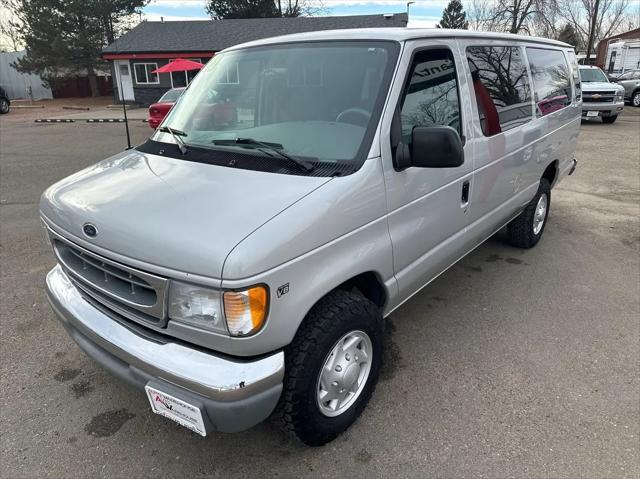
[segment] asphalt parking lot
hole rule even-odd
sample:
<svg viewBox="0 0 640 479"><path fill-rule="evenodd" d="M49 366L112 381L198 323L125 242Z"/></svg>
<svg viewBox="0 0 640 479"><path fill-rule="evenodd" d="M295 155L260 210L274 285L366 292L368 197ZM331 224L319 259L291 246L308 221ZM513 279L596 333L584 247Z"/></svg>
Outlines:
<svg viewBox="0 0 640 479"><path fill-rule="evenodd" d="M0 119L0 358L0 474L4 477L169 476L256 477L558 477L619 478L640 476L640 109L627 108L627 113L612 125L589 123L582 126L577 155L578 171L553 190L550 222L538 247L527 251L513 249L500 232L391 315L383 377L366 412L348 432L323 448L307 448L283 435L268 422L243 433L202 438L150 412L146 396L112 377L81 352L54 318L43 293L44 274L55 264L39 224L37 205L40 193L51 183L124 148L123 124L36 124L13 113ZM151 131L145 124L132 124L133 139L139 144Z"/></svg>

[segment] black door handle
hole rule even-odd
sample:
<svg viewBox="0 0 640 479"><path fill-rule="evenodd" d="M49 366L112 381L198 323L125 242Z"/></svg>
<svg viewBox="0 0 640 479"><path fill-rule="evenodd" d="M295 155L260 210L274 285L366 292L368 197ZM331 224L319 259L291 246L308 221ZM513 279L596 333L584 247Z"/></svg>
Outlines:
<svg viewBox="0 0 640 479"><path fill-rule="evenodd" d="M462 208L467 206L469 202L470 182L469 180L463 182L462 187L461 204Z"/></svg>

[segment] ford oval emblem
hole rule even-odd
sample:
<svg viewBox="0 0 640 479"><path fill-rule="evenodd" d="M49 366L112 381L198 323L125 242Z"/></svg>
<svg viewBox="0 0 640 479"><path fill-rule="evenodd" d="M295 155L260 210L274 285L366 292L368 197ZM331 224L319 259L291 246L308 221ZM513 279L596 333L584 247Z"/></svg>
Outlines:
<svg viewBox="0 0 640 479"><path fill-rule="evenodd" d="M90 238L93 238L97 236L98 232L96 226L90 223L85 223L83 226L83 231L86 236Z"/></svg>

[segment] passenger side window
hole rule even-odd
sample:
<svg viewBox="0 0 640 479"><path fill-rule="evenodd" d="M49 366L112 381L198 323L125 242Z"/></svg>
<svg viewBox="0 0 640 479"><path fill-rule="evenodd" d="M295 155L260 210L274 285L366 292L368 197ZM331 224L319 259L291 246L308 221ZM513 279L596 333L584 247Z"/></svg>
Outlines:
<svg viewBox="0 0 640 479"><path fill-rule="evenodd" d="M531 120L533 115L531 100L531 92L527 70L519 47L468 47L467 56L471 72L482 131L487 136L491 136L521 125Z"/></svg>
<svg viewBox="0 0 640 479"><path fill-rule="evenodd" d="M415 126L449 126L455 129L460 133L460 111L457 80L454 60L452 54L449 50L426 50L417 53L414 57L410 72L409 82L406 86L400 115L403 140L408 146L411 142L412 131Z"/></svg>
<svg viewBox="0 0 640 479"><path fill-rule="evenodd" d="M527 54L533 79L534 90L535 94L535 102L538 115L543 116L551 113L568 106L571 102L571 85L568 67L563 52L558 50L551 50L536 48L527 48Z"/></svg>

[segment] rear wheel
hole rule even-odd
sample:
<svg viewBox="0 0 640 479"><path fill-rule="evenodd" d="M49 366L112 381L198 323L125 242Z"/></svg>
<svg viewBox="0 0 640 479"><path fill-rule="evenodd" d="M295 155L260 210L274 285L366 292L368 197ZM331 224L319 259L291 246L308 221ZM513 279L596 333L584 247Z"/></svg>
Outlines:
<svg viewBox="0 0 640 479"><path fill-rule="evenodd" d="M332 440L349 427L359 416L364 409L375 388L382 362L383 321L379 310L371 301L355 293L337 290L325 297L311 310L285 353L285 380L277 414L285 430L294 434L304 443L311 446L320 446Z"/></svg>
<svg viewBox="0 0 640 479"><path fill-rule="evenodd" d="M635 91L632 97L632 101L631 102L634 107L640 107L640 91Z"/></svg>
<svg viewBox="0 0 640 479"><path fill-rule="evenodd" d="M4 114L8 113L10 109L9 102L8 100L4 98L0 98L0 114Z"/></svg>
<svg viewBox="0 0 640 479"><path fill-rule="evenodd" d="M527 249L535 246L541 237L545 227L549 211L551 195L551 186L549 182L546 178L541 178L538 190L535 196L522 213L508 224L507 228L508 240L514 246Z"/></svg>
<svg viewBox="0 0 640 479"><path fill-rule="evenodd" d="M603 117L602 118L602 122L606 124L611 124L615 122L618 116L619 115L611 115L613 116Z"/></svg>

